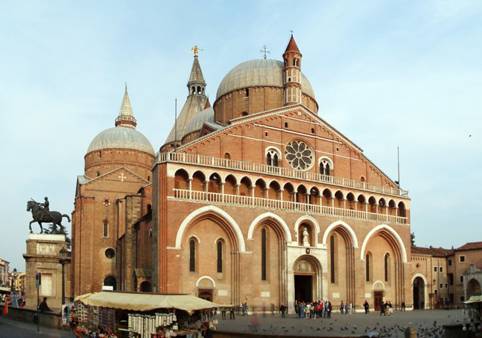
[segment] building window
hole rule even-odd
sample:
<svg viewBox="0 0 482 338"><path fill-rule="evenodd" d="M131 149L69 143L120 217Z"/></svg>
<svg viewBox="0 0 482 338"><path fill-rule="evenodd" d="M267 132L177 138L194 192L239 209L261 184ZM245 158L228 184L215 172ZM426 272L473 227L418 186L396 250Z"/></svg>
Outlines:
<svg viewBox="0 0 482 338"><path fill-rule="evenodd" d="M263 280L267 280L267 265L266 267L267 259L267 231L264 227L261 231L261 279Z"/></svg>
<svg viewBox="0 0 482 338"><path fill-rule="evenodd" d="M267 152L266 157L266 161L268 166L272 166L277 167L279 164L279 158L280 156L278 151L272 148L270 148Z"/></svg>
<svg viewBox="0 0 482 338"><path fill-rule="evenodd" d="M459 257L459 261L461 262L465 262L465 255L464 257L463 255Z"/></svg>
<svg viewBox="0 0 482 338"><path fill-rule="evenodd" d="M437 267L434 267L434 272L437 272Z"/></svg>
<svg viewBox="0 0 482 338"><path fill-rule="evenodd" d="M454 275L451 273L450 273L446 276L448 276L448 281L450 285L453 285L454 283Z"/></svg>
<svg viewBox="0 0 482 338"><path fill-rule="evenodd" d="M460 299L461 302L464 302L465 299L464 296L461 296Z"/></svg>
<svg viewBox="0 0 482 338"><path fill-rule="evenodd" d="M111 259L115 257L115 250L113 248L109 248L105 250L105 256L110 259Z"/></svg>
<svg viewBox="0 0 482 338"><path fill-rule="evenodd" d="M331 159L327 158L323 158L321 159L320 160L320 174L329 176L333 167L333 163L332 165Z"/></svg>
<svg viewBox="0 0 482 338"><path fill-rule="evenodd" d="M443 288L443 284L440 284L439 287L441 290Z"/></svg>
<svg viewBox="0 0 482 338"><path fill-rule="evenodd" d="M443 267L439 267L439 271L442 272L443 272Z"/></svg>
<svg viewBox="0 0 482 338"><path fill-rule="evenodd" d="M335 271L336 273L335 258L335 237L333 234L330 238L330 275L331 283L335 283L336 281L336 276Z"/></svg>
<svg viewBox="0 0 482 338"><path fill-rule="evenodd" d="M371 271L370 272L371 267L370 265L371 263L371 255L368 253L367 252L365 259L366 280L368 283L371 279L371 275L370 277Z"/></svg>
<svg viewBox="0 0 482 338"><path fill-rule="evenodd" d="M452 264L452 260L450 259L448 259L448 265L451 266Z"/></svg>
<svg viewBox="0 0 482 338"><path fill-rule="evenodd" d="M464 279L462 274L460 277L460 282L463 283L463 279Z"/></svg>
<svg viewBox="0 0 482 338"><path fill-rule="evenodd" d="M219 239L216 244L217 250L217 271L218 273L222 273L223 271L223 241L220 239Z"/></svg>
<svg viewBox="0 0 482 338"><path fill-rule="evenodd" d="M384 259L384 273L385 281L388 282L389 278L389 271L390 265L389 267L390 261L390 257L388 253L386 253Z"/></svg>
<svg viewBox="0 0 482 338"><path fill-rule="evenodd" d="M191 238L189 241L189 254L190 252L189 259L189 271L191 272L195 272L196 270L196 240L195 238Z"/></svg>
<svg viewBox="0 0 482 338"><path fill-rule="evenodd" d="M249 97L249 90L247 87L245 90L245 97Z"/></svg>
<svg viewBox="0 0 482 338"><path fill-rule="evenodd" d="M104 238L108 238L109 236L109 229L107 220L106 219L103 223L103 236Z"/></svg>
<svg viewBox="0 0 482 338"><path fill-rule="evenodd" d="M285 128L288 128L288 122L285 122L284 125Z"/></svg>

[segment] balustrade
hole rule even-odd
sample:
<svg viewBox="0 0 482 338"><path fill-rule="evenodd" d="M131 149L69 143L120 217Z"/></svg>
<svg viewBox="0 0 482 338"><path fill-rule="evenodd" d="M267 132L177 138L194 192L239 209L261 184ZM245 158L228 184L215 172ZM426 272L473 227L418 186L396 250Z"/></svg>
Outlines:
<svg viewBox="0 0 482 338"><path fill-rule="evenodd" d="M340 208L335 207L288 201L249 196L233 195L209 192L201 191L196 191L181 189L173 189L175 199L182 200L186 200L200 202L207 202L221 204L227 204L237 206L244 206L259 207L267 209L276 209L292 211L329 216L336 216L390 223L407 224L407 218L403 217L386 214L371 213L371 212Z"/></svg>
<svg viewBox="0 0 482 338"><path fill-rule="evenodd" d="M219 168L253 172L264 174L280 176L315 182L320 182L328 184L369 191L384 194L399 196L408 196L408 191L396 188L375 186L368 183L345 178L325 175L308 171L300 171L285 167L277 167L245 161L220 158L196 154L171 152L163 152L158 155L157 163L169 162L191 164L200 166L215 167Z"/></svg>

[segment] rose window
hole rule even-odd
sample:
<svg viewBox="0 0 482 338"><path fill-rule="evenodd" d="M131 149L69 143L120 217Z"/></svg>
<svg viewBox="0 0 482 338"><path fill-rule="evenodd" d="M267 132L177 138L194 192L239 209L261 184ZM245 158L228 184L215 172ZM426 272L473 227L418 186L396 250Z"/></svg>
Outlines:
<svg viewBox="0 0 482 338"><path fill-rule="evenodd" d="M312 167L313 161L313 151L309 148L307 144L302 141L292 141L286 146L285 153L285 158L289 163L291 167L297 170L306 170Z"/></svg>

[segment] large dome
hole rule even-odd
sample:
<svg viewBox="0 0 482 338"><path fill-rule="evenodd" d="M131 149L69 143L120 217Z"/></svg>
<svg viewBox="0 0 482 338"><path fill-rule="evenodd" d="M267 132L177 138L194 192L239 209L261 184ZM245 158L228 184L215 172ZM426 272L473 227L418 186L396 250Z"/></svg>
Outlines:
<svg viewBox="0 0 482 338"><path fill-rule="evenodd" d="M125 126L119 126L111 128L105 130L100 133L93 139L88 148L87 153L98 150L113 148L118 148L138 150L154 155L155 153L151 144L145 136L134 128Z"/></svg>
<svg viewBox="0 0 482 338"><path fill-rule="evenodd" d="M262 86L283 87L283 62L271 59L256 59L251 61L243 62L235 67L224 77L219 86L217 92L216 99L232 91L244 88ZM301 82L302 88L302 92L314 99L315 97L313 89L308 79L302 74Z"/></svg>

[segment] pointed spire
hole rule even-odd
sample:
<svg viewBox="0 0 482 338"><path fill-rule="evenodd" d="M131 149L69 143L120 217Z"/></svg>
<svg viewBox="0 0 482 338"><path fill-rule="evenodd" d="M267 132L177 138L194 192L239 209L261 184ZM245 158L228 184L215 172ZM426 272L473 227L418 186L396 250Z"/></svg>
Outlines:
<svg viewBox="0 0 482 338"><path fill-rule="evenodd" d="M291 33L291 36L288 44L286 48L285 53L290 52L300 53L300 51L294 38L293 33Z"/></svg>
<svg viewBox="0 0 482 338"><path fill-rule="evenodd" d="M137 124L136 120L133 113L131 104L128 93L127 84L125 84L125 89L123 98L120 109L119 114L115 121L115 126L130 127L135 128Z"/></svg>
<svg viewBox="0 0 482 338"><path fill-rule="evenodd" d="M204 79L198 57L199 52L199 48L195 45L192 49L194 53L194 58L191 71L187 85L190 96L195 94L200 95L204 95L205 91L206 83Z"/></svg>

